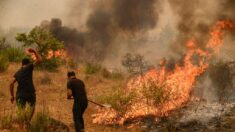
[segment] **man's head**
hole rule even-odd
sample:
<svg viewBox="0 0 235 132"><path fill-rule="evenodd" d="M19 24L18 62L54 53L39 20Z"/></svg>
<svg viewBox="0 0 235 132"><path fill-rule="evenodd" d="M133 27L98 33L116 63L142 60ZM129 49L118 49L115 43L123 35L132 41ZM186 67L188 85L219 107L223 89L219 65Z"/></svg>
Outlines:
<svg viewBox="0 0 235 132"><path fill-rule="evenodd" d="M27 58L24 58L22 61L22 66L28 65L30 62L31 61Z"/></svg>
<svg viewBox="0 0 235 132"><path fill-rule="evenodd" d="M71 71L67 73L67 77L70 79L74 77L76 77L76 75L74 71Z"/></svg>

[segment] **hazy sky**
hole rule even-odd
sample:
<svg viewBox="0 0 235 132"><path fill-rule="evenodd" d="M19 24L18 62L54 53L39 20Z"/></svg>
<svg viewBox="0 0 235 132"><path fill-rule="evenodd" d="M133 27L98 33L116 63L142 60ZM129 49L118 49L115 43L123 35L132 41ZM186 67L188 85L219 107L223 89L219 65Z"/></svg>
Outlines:
<svg viewBox="0 0 235 132"><path fill-rule="evenodd" d="M0 13L1 19L0 23L1 27L6 29L10 27L32 27L36 25L40 24L41 21L46 19L50 19L53 17L58 17L65 21L66 23L65 17L68 12L67 7L69 6L66 2L70 1L68 0L4 0L0 0Z"/></svg>

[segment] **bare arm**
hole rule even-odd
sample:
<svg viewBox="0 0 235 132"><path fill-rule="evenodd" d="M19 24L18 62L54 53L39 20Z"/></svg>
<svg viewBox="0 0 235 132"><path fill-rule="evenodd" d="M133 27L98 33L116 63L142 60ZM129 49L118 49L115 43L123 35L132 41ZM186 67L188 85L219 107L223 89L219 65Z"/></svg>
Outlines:
<svg viewBox="0 0 235 132"><path fill-rule="evenodd" d="M16 83L16 79L15 79L11 81L10 85L10 89L11 99L11 103L13 103L15 99L14 94L14 84Z"/></svg>
<svg viewBox="0 0 235 132"><path fill-rule="evenodd" d="M35 50L31 48L27 50L29 51L29 52L34 54L36 56L36 60L34 64L34 65L38 65L38 64L42 63L42 58L40 54L37 54L39 53Z"/></svg>

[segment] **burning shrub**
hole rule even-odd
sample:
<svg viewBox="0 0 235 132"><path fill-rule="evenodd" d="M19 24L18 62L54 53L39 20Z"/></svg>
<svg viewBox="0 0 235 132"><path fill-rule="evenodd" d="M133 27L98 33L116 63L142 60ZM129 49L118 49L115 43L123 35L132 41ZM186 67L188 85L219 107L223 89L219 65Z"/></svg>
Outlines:
<svg viewBox="0 0 235 132"><path fill-rule="evenodd" d="M143 96L145 97L147 101L146 103L150 105L158 105L165 102L169 96L169 93L164 90L166 90L165 88L165 84L157 84L152 80L148 80L147 85L148 83L148 86L144 85L142 89Z"/></svg>
<svg viewBox="0 0 235 132"><path fill-rule="evenodd" d="M134 91L132 92L126 92L127 89L123 89L119 84L119 86L115 86L108 92L102 95L96 97L96 99L97 101L105 104L106 103L107 103L113 107L109 108L99 108L97 114L95 114L95 118L93 121L94 123L103 124L123 124L125 120L122 120L123 116L125 116L126 112L128 112L129 107L136 95Z"/></svg>
<svg viewBox="0 0 235 132"><path fill-rule="evenodd" d="M127 107L128 103L129 105L132 99L133 99L135 94L133 93L135 92L129 93L128 93L124 90L126 89L122 89L119 87L114 87L112 91L112 93L110 93L104 96L102 100L100 101L102 102L110 104L112 107L113 108L117 111L122 113L126 111Z"/></svg>
<svg viewBox="0 0 235 132"><path fill-rule="evenodd" d="M193 89L198 76L205 72L208 67L208 61L214 54L218 52L220 47L223 43L222 42L225 29L229 29L235 27L231 21L219 21L212 29L210 33L211 36L206 44L207 49L201 49L197 44L194 39L189 40L185 45L187 49L183 59L181 63L176 63L173 70L169 71L166 70L166 66L162 65L159 69L151 69L145 72L143 70L145 66L142 57L138 56L133 58L129 53L123 61L123 65L127 67L130 72L136 71L132 67L137 67L137 71L140 71L141 74L131 78L128 82L125 90L125 94L131 93L133 90L136 94L135 98L131 99L131 101L128 105L126 110L123 115L119 113L113 109L101 110L94 117L94 123L111 124L123 124L126 120L145 116L149 115L153 115L157 117L163 117L168 115L172 111L178 108L182 107L189 101L191 93ZM193 57L198 54L198 63L196 64L193 63ZM148 98L152 99L156 103L145 103ZM148 87L147 88L147 92L143 92L144 88ZM222 65L223 68L218 69L228 69ZM223 73L223 70L216 71ZM224 77L227 79L229 77Z"/></svg>
<svg viewBox="0 0 235 132"><path fill-rule="evenodd" d="M215 85L214 85L217 89L217 93L219 97L219 101L224 101L227 93L229 92L228 89L229 86L232 86L232 77L229 65L227 65L229 64L222 61L220 61L216 63L211 65L209 69L209 74L211 79Z"/></svg>

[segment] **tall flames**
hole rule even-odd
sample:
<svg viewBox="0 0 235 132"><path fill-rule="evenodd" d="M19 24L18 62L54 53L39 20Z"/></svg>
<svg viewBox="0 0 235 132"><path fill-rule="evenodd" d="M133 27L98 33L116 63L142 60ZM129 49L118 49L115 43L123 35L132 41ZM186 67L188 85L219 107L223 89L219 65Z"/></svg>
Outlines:
<svg viewBox="0 0 235 132"><path fill-rule="evenodd" d="M204 49L197 47L196 40L194 39L187 41L185 45L187 50L184 57L183 64L177 63L173 71L167 71L166 67L164 62L159 69L152 69L143 75L138 76L130 80L127 85L126 91L129 93L132 91L135 91L136 95L135 97L128 106L126 113L120 113L111 108L109 109L99 109L93 121L94 123L103 124L123 124L126 120L148 115L153 115L157 117L167 116L171 111L181 107L190 100L190 94L194 87L195 82L198 76L205 72L208 67L208 62L214 54L219 52L220 47L222 46L223 42L224 31L228 29L234 28L234 23L230 21L226 20L227 21L218 21L213 27L210 33L210 38L207 43ZM164 100L159 100L161 101L155 104L153 99L147 99L143 91L147 88L152 86L154 84L155 90L159 89L163 92L161 96Z"/></svg>

